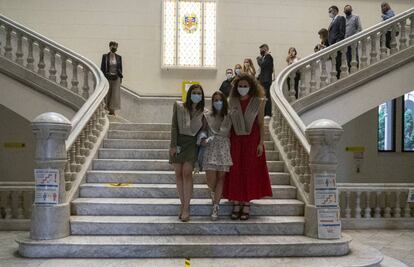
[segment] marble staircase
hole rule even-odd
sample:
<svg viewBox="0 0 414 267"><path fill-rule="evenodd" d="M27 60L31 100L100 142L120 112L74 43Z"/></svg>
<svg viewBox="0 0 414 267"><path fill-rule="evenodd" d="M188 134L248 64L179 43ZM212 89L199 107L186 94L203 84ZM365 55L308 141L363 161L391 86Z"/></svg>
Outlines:
<svg viewBox="0 0 414 267"><path fill-rule="evenodd" d="M80 186L79 197L70 203L72 215L70 220L71 236L56 240L33 241L29 239L20 241L20 250L25 256L34 257L171 257L252 257L309 256L341 256L348 253L350 239L346 236L338 240L318 240L304 236L304 203L297 199L296 188L290 184L290 176L285 170L284 162L279 159L279 154L269 135L266 135L266 150L273 191L273 197L252 202L251 220L245 221L230 221L231 203L226 200L222 200L219 220L215 222L210 221L211 201L203 172L194 175L194 192L191 204L191 221L183 224L177 217L180 204L176 194L174 172L168 162L168 153L170 133L168 124L144 124L117 122L112 122L108 133L86 178L86 182ZM40 248L48 246L47 250Z"/></svg>

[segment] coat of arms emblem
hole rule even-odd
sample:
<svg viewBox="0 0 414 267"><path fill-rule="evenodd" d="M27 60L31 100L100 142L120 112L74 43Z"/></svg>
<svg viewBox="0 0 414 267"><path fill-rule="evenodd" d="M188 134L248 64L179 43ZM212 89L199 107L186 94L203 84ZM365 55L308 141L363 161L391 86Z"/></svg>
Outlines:
<svg viewBox="0 0 414 267"><path fill-rule="evenodd" d="M193 14L188 14L184 15L182 23L183 29L185 31L188 33L192 33L198 30L199 20L196 15L197 14L191 13Z"/></svg>

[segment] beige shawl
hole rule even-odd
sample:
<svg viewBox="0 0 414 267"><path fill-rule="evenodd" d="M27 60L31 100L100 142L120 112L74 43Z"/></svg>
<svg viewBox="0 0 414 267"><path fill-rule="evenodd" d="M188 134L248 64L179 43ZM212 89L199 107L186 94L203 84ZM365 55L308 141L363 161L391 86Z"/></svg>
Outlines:
<svg viewBox="0 0 414 267"><path fill-rule="evenodd" d="M209 111L204 113L207 123L210 129L213 133L215 135L223 136L224 137L228 137L231 129L231 120L229 115L226 115L224 118L220 116L214 116L212 111Z"/></svg>
<svg viewBox="0 0 414 267"><path fill-rule="evenodd" d="M183 103L184 102L178 101L176 102L177 108L177 113L178 129L180 134L184 135L195 136L203 126L202 120L203 116L203 111L196 111L191 118L190 113L185 107Z"/></svg>
<svg viewBox="0 0 414 267"><path fill-rule="evenodd" d="M243 115L239 98L231 97L229 101L230 112L229 112L234 130L237 135L249 135L251 132L253 124L259 112L259 109L264 100L264 99L256 97L252 97L249 102L245 112Z"/></svg>

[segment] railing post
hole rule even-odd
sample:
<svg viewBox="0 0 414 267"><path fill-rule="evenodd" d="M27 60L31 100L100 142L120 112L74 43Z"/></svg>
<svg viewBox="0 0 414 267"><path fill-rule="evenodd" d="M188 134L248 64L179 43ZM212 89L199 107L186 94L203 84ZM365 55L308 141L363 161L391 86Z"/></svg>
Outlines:
<svg viewBox="0 0 414 267"><path fill-rule="evenodd" d="M66 203L65 178L64 171L67 160L65 142L70 132L71 128L70 121L63 116L57 113L50 112L42 114L35 118L32 124L32 129L36 139L36 150L35 154L36 168L35 174L36 184L36 193L35 200L32 211L31 228L31 238L35 240L55 239L64 237L70 234L69 222L70 212L70 208L69 203ZM49 188L56 189L49 193ZM51 173L57 174L54 178Z"/></svg>
<svg viewBox="0 0 414 267"><path fill-rule="evenodd" d="M337 163L336 146L343 132L342 127L333 121L324 119L320 119L311 123L307 128L305 133L311 146L309 160L310 172L311 170L310 185L309 204L306 205L305 212L306 221L305 228L305 234L310 237L319 238L336 239L341 237L340 213L339 206L339 200L336 185L336 173ZM320 223L322 216L329 216L333 223ZM331 229L334 233L327 234ZM329 230L325 233L323 229Z"/></svg>

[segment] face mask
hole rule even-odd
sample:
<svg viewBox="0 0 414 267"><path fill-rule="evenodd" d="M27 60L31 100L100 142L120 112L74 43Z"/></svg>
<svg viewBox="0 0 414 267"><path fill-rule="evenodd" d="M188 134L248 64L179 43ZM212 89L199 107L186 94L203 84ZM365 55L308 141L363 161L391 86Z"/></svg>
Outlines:
<svg viewBox="0 0 414 267"><path fill-rule="evenodd" d="M114 53L117 51L117 48L111 48L111 52Z"/></svg>
<svg viewBox="0 0 414 267"><path fill-rule="evenodd" d="M235 71L236 75L240 75L241 73L241 69L235 69Z"/></svg>
<svg viewBox="0 0 414 267"><path fill-rule="evenodd" d="M202 99L202 95L195 94L191 94L191 99L193 103L198 104Z"/></svg>
<svg viewBox="0 0 414 267"><path fill-rule="evenodd" d="M249 63L244 63L245 68L246 67L249 67Z"/></svg>
<svg viewBox="0 0 414 267"><path fill-rule="evenodd" d="M229 73L227 74L226 75L227 79L230 80L233 76L233 75Z"/></svg>
<svg viewBox="0 0 414 267"><path fill-rule="evenodd" d="M348 11L348 10L344 12L346 16L350 16L352 13L352 11Z"/></svg>
<svg viewBox="0 0 414 267"><path fill-rule="evenodd" d="M260 53L261 56L264 56L265 55L265 51L263 50L261 50Z"/></svg>
<svg viewBox="0 0 414 267"><path fill-rule="evenodd" d="M333 13L329 13L329 17L333 19L335 16Z"/></svg>
<svg viewBox="0 0 414 267"><path fill-rule="evenodd" d="M223 107L223 101L219 100L221 101L217 101L213 102L213 104L214 108L218 111L222 111L221 110Z"/></svg>
<svg viewBox="0 0 414 267"><path fill-rule="evenodd" d="M238 87L238 91L239 93L242 97L247 95L250 89L249 87Z"/></svg>

